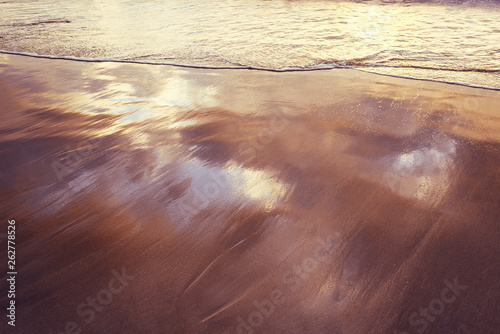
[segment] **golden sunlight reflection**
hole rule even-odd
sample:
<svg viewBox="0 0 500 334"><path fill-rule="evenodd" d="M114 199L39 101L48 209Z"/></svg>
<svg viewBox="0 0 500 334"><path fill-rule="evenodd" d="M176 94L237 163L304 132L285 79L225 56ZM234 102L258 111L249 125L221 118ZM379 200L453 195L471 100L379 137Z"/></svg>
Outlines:
<svg viewBox="0 0 500 334"><path fill-rule="evenodd" d="M358 48L354 48L352 58L364 58L372 56L377 52L379 52L397 48L391 46L396 38L402 23L409 24L414 20L413 15L409 15L403 11L403 7L397 5L387 6L371 5L367 4L363 9L362 15L356 16L350 16L348 19L349 26L352 27L351 33L357 41L361 41ZM367 49L377 45L379 50L373 49L372 55L367 55Z"/></svg>

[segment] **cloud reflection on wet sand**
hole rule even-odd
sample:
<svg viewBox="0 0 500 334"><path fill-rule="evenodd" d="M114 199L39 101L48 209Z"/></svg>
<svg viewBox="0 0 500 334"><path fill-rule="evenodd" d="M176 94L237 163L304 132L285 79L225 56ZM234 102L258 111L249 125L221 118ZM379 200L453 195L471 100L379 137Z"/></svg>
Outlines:
<svg viewBox="0 0 500 334"><path fill-rule="evenodd" d="M65 323L74 318L86 333L237 333L238 317L244 318L255 309L253 302L268 298L273 289L287 287L285 274L314 254L318 237L339 235L337 248L301 281L300 288L284 294L284 304L254 331L264 333L364 333L417 332L407 321L412 312L429 303L442 288L442 281L459 277L469 288L439 319L429 324L428 332L476 332L498 328L500 321L495 308L499 286L498 244L500 119L497 115L500 99L499 93L457 86L382 77L346 70L305 73L273 73L239 70L191 70L160 66L54 61L2 55L0 59L1 110L4 121L0 126L0 195L3 214L15 218L19 226L19 332L62 332ZM76 314L76 306L107 283L110 270L124 267L136 277L90 324ZM59 180L52 166L54 161L66 166Z"/></svg>

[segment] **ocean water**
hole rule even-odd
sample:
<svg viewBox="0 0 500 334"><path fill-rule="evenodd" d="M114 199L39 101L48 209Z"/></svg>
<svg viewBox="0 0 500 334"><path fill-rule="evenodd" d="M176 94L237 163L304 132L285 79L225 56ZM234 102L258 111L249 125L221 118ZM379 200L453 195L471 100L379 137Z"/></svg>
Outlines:
<svg viewBox="0 0 500 334"><path fill-rule="evenodd" d="M160 1L146 0L58 1L54 0L28 1L7 1L0 2L0 49L7 51L92 59L109 59L213 67L247 67L279 70L298 69L306 70L345 67L352 67L373 72L500 88L500 1L271 1L249 0L164 0Z"/></svg>

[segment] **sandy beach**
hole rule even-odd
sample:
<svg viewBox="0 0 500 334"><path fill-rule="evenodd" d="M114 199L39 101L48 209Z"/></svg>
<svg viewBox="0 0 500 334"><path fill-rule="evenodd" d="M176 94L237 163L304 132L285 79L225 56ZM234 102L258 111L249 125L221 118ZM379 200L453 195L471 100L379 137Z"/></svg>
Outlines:
<svg viewBox="0 0 500 334"><path fill-rule="evenodd" d="M7 220L16 220L17 260L16 333L228 333L348 333L495 333L500 326L500 231L500 91L377 75L349 69L277 73L254 70L195 69L158 65L57 60L0 54L0 190L2 259L6 259ZM2 271L0 306L7 309L7 275Z"/></svg>

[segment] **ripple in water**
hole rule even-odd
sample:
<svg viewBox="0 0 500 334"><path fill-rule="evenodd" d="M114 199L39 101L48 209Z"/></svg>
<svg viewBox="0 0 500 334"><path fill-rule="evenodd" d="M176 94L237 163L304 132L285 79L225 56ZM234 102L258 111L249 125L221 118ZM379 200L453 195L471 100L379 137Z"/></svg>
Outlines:
<svg viewBox="0 0 500 334"><path fill-rule="evenodd" d="M500 88L500 59L497 55L500 38L500 4L492 2L437 2L417 3L400 2L274 1L208 1L192 0L180 3L174 0L150 1L107 0L103 1L65 1L45 0L24 2L22 6L16 1L1 3L0 34L0 49L46 55L114 59L200 66L233 67L246 66L271 69L305 68L310 69L350 66L381 73L454 82Z"/></svg>

